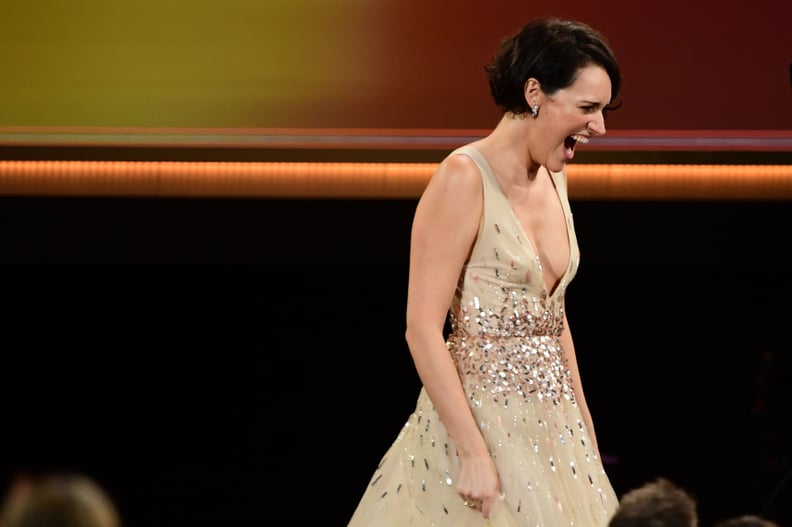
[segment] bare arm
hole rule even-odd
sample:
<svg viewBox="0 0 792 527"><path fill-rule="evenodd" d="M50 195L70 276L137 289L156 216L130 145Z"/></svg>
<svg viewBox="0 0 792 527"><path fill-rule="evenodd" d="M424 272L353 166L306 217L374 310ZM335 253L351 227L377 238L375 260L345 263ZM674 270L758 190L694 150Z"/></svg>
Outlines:
<svg viewBox="0 0 792 527"><path fill-rule="evenodd" d="M561 342L568 365L572 375L572 384L577 404L581 411L582 416L595 453L601 459L592 419L584 394L576 357L575 349L567 318L565 308L563 321L564 327L561 337Z"/></svg>
<svg viewBox="0 0 792 527"><path fill-rule="evenodd" d="M447 314L460 274L476 237L482 212L482 192L481 177L475 164L466 156L459 155L448 158L440 165L427 186L417 206L412 229L406 321L406 339L419 376L443 423L456 446L460 459L460 474L456 487L462 496L470 496L481 502L482 512L488 517L493 498L499 494L497 474L489 452L470 408L454 363L445 344L443 330Z"/></svg>
<svg viewBox="0 0 792 527"><path fill-rule="evenodd" d="M597 456L601 459L600 455L592 417L586 401L583 389L576 356L576 352L566 312L566 306L564 302L564 308L563 331L561 335L561 343L572 377L572 386L575 393L575 397L583 418L585 427L592 442L592 447ZM560 174L562 183L566 189L568 179L566 171L562 170Z"/></svg>

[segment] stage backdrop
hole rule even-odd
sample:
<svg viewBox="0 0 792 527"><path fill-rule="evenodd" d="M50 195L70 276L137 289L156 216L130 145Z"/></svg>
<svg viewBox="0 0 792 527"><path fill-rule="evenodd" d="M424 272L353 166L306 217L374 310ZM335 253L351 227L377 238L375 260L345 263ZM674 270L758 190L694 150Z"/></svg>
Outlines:
<svg viewBox="0 0 792 527"><path fill-rule="evenodd" d="M490 101L483 67L501 38L532 17L543 15L573 17L590 23L607 34L623 65L625 107L610 118L611 129L788 130L792 117L790 78L792 5L786 0L760 0L728 6L717 0L646 2L619 0L602 2L534 0L472 1L448 0L152 0L120 1L86 0L33 0L6 3L0 24L0 127L51 126L87 127L352 128L490 128L498 117Z"/></svg>

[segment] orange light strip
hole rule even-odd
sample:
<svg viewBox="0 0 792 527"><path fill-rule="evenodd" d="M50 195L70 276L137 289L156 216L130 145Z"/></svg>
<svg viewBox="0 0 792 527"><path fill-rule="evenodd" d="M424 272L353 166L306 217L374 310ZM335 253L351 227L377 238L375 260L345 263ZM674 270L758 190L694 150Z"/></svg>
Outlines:
<svg viewBox="0 0 792 527"><path fill-rule="evenodd" d="M418 198L436 167L436 163L263 162L79 161L0 161L0 195L13 196L241 197L272 198ZM577 199L628 200L645 199L669 200L686 199L792 200L792 165L667 165L645 164L572 164L567 167L570 198Z"/></svg>

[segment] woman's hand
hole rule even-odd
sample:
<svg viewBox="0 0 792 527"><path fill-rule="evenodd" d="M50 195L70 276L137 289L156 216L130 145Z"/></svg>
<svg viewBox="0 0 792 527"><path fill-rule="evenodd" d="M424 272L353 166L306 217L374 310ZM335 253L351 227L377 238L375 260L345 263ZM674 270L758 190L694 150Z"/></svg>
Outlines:
<svg viewBox="0 0 792 527"><path fill-rule="evenodd" d="M466 456L460 455L460 472L456 487L461 498L469 508L480 510L484 518L489 518L496 499L501 497L498 473L492 457L487 453Z"/></svg>

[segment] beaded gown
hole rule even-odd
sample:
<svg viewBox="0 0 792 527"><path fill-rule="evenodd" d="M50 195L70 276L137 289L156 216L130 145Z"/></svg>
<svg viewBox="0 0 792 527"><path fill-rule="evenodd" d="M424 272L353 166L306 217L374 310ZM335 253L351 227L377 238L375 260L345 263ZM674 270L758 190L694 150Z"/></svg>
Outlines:
<svg viewBox="0 0 792 527"><path fill-rule="evenodd" d="M563 173L550 173L566 217L570 256L566 272L552 291L547 291L539 259L485 158L470 144L451 153L468 155L478 166L482 175L484 203L482 219L472 254L462 272L449 311L450 333L446 342L464 386L471 408L497 465L503 497L497 500L489 519L484 519L480 511L467 508L454 487L459 465L454 446L424 389L420 390L416 407L379 463L351 519L349 527L451 526L456 527L605 527L617 504L617 497L591 443L573 392L570 374L559 342L563 324L563 296L579 265L579 252Z"/></svg>

